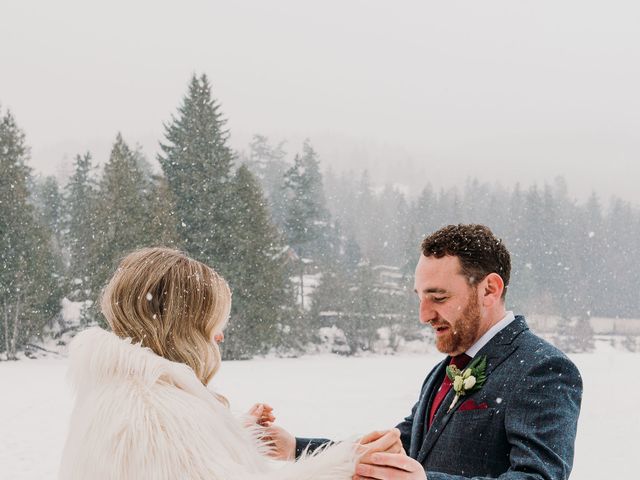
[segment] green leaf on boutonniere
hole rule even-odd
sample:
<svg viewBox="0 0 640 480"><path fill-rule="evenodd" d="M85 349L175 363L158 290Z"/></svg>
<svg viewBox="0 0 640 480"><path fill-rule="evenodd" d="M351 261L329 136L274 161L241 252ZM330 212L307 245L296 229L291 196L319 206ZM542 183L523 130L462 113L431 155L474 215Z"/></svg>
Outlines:
<svg viewBox="0 0 640 480"><path fill-rule="evenodd" d="M457 366L452 364L446 367L446 373L449 379L453 382L454 378L457 376L461 375L462 373Z"/></svg>
<svg viewBox="0 0 640 480"><path fill-rule="evenodd" d="M453 384L453 388L456 394L449 408L449 412L455 405L460 397L474 392L480 389L484 384L486 380L486 372L487 360L486 356L482 356L476 358L462 371L454 365L448 366L446 370L447 375Z"/></svg>

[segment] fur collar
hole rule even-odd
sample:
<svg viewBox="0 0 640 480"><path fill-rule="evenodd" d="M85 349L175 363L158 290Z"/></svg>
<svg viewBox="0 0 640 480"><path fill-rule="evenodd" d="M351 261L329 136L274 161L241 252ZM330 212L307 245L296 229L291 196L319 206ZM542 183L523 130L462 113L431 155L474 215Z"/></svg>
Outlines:
<svg viewBox="0 0 640 480"><path fill-rule="evenodd" d="M78 392L85 388L90 389L107 381L134 377L144 385L148 387L160 382L171 383L183 390L208 402L214 395L200 382L191 368L184 364L171 361L155 354L152 350L132 342L129 338L123 339L112 333L97 327L92 327L78 334L70 345L69 353L70 361L69 379Z"/></svg>

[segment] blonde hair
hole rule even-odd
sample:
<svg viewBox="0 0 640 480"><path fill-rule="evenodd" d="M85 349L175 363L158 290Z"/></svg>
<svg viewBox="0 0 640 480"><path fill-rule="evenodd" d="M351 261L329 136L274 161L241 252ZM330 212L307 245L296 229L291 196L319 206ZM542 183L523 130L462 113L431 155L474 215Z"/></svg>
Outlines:
<svg viewBox="0 0 640 480"><path fill-rule="evenodd" d="M103 292L101 300L102 312L114 333L123 338L128 338L149 348L158 355L173 361L183 363L191 367L202 383L206 385L219 369L221 361L220 351L213 339L214 334L222 332L229 316L231 304L231 293L227 282L211 268L177 250L156 247L137 250L127 255L121 262L117 270Z"/></svg>

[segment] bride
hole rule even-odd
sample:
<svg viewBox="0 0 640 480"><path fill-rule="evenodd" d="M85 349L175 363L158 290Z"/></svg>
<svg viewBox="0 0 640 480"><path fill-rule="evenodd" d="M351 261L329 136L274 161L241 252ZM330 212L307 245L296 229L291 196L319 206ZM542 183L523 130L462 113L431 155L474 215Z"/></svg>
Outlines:
<svg viewBox="0 0 640 480"><path fill-rule="evenodd" d="M363 447L352 441L335 444L312 456L281 466L267 459L269 447L262 425L269 425L272 418L269 408L254 408L245 419L237 419L232 415L223 396L206 387L220 367L221 358L216 339L220 340L230 312L231 295L227 282L211 268L177 251L165 248L147 248L130 253L121 263L103 293L101 309L113 333L95 327L78 334L70 346L70 377L76 390L76 401L63 454L60 479L148 479L299 480L349 480L361 456L377 451L393 451L400 448L398 433L394 429Z"/></svg>

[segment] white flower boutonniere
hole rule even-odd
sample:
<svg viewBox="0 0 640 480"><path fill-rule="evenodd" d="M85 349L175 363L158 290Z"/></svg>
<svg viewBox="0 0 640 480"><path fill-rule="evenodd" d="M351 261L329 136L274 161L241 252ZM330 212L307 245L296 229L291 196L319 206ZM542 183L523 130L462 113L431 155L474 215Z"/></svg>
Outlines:
<svg viewBox="0 0 640 480"><path fill-rule="evenodd" d="M487 361L486 356L482 356L473 360L465 370L461 371L456 365L451 365L446 368L446 374L453 384L453 388L456 394L447 412L451 411L462 396L472 393L480 389L484 384L486 380L486 373L485 375Z"/></svg>

